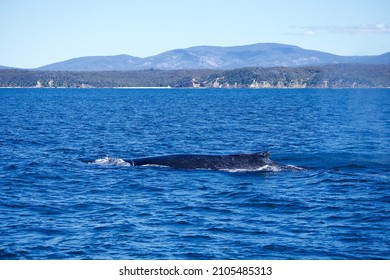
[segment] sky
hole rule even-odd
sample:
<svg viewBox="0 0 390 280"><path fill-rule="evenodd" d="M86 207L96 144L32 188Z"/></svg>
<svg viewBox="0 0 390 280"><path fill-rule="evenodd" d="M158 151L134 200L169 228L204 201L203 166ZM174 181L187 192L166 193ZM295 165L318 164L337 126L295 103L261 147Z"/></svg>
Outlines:
<svg viewBox="0 0 390 280"><path fill-rule="evenodd" d="M77 57L88 56L125 54L141 57L151 56L173 49L204 45L215 46L235 46L259 43L278 43L294 45L304 48L328 52L340 55L377 55L390 51L390 0L328 0L324 1L302 0L124 0L111 0L107 1L91 0L0 0L0 65L24 68L33 68Z"/></svg>

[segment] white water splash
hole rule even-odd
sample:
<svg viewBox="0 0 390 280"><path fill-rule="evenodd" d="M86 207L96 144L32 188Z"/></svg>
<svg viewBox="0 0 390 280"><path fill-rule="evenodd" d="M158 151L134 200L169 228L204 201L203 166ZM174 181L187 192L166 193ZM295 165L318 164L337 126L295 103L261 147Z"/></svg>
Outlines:
<svg viewBox="0 0 390 280"><path fill-rule="evenodd" d="M115 158L106 156L106 157L98 159L91 163L95 164L109 166L132 166L132 164L123 160L124 159L119 158Z"/></svg>
<svg viewBox="0 0 390 280"><path fill-rule="evenodd" d="M257 168L243 168L221 169L221 171L232 172L276 172L284 170L278 166L269 165L265 165Z"/></svg>
<svg viewBox="0 0 390 280"><path fill-rule="evenodd" d="M227 169L221 169L221 171L230 172L271 172L290 171L302 171L306 169L292 165L265 165L257 168L247 168Z"/></svg>
<svg viewBox="0 0 390 280"><path fill-rule="evenodd" d="M285 166L285 169L291 171L305 171L305 168L300 167L293 165L289 165L289 164Z"/></svg>

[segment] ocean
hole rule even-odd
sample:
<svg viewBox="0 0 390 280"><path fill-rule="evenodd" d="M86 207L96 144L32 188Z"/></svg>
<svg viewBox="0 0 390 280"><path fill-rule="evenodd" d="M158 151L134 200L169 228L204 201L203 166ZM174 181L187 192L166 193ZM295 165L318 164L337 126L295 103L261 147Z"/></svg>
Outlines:
<svg viewBox="0 0 390 280"><path fill-rule="evenodd" d="M390 259L390 89L54 89L0 89L0 259L93 259L184 259L295 259ZM127 159L150 156L178 154L200 154L221 155L270 151L272 161L303 168L299 170L236 172L205 170L189 170L155 166L132 166Z"/></svg>

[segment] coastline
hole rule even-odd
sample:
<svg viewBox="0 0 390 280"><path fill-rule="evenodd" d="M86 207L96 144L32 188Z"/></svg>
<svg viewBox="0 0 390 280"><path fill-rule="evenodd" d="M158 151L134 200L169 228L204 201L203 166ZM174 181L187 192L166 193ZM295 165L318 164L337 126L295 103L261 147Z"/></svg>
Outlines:
<svg viewBox="0 0 390 280"><path fill-rule="evenodd" d="M207 70L201 69L183 70L160 70L120 71L86 71L82 72L52 71L0 70L0 88L106 88L129 89L140 89L195 88L249 88L253 89L278 88L300 89L305 88L390 88L390 64L375 65L357 64L330 64L332 65L297 67L276 67L262 68L256 67L225 70Z"/></svg>

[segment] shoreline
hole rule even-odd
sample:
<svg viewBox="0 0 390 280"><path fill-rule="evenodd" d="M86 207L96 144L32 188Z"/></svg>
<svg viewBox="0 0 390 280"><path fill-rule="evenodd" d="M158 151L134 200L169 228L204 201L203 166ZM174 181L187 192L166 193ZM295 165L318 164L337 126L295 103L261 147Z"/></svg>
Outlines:
<svg viewBox="0 0 390 280"><path fill-rule="evenodd" d="M273 88L390 88L390 82L388 78L390 74L390 65L376 65L339 64L333 65L302 67L295 68L281 67L260 68L256 67L250 68L242 68L230 70L201 70L149 71L107 72L67 72L45 71L32 71L0 70L0 87L5 88L106 88L128 89L197 88L250 88L254 89Z"/></svg>

